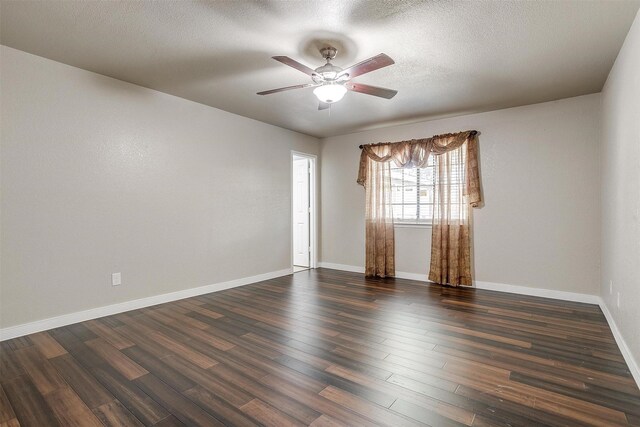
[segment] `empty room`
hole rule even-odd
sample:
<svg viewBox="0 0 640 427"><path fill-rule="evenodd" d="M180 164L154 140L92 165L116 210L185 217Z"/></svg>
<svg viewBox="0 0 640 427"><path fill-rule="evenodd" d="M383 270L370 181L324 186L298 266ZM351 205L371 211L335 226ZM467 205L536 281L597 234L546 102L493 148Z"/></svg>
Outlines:
<svg viewBox="0 0 640 427"><path fill-rule="evenodd" d="M432 426L640 426L640 0L0 0L0 427L135 426Z"/></svg>

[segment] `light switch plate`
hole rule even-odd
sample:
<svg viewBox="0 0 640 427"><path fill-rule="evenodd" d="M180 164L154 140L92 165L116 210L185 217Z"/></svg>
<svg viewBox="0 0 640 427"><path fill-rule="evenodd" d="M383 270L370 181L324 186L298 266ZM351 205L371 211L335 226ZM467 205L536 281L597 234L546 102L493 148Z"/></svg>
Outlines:
<svg viewBox="0 0 640 427"><path fill-rule="evenodd" d="M121 285L122 281L121 280L121 273L113 273L112 276L112 286L117 286Z"/></svg>

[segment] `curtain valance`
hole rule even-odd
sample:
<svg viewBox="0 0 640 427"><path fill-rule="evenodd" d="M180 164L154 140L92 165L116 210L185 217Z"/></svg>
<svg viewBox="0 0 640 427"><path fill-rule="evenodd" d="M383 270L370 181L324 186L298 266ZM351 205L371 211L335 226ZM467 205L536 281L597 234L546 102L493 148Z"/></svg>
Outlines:
<svg viewBox="0 0 640 427"><path fill-rule="evenodd" d="M471 206L476 207L481 202L480 183L478 166L477 131L467 131L458 133L438 135L428 138L411 140L392 143L388 142L363 145L361 155L357 183L366 187L367 178L368 162L388 162L393 161L398 167L419 168L426 166L430 155L440 155L456 149L466 144L465 169L466 182L464 195Z"/></svg>

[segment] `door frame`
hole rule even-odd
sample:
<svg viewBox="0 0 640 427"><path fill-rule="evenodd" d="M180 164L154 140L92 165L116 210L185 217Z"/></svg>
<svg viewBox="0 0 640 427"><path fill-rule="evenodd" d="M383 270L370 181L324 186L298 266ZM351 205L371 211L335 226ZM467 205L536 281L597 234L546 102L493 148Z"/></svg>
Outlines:
<svg viewBox="0 0 640 427"><path fill-rule="evenodd" d="M310 217L309 220L309 225L310 264L309 268L313 269L317 268L318 260L317 261L318 243L317 238L318 234L317 207L317 199L318 195L317 188L317 156L312 154L291 150L290 160L289 158L290 168L291 209L290 216L290 241L291 245L290 252L290 265L293 272L294 234L293 236L294 213L294 208L293 163L294 157L299 157L308 158L310 167L309 188Z"/></svg>

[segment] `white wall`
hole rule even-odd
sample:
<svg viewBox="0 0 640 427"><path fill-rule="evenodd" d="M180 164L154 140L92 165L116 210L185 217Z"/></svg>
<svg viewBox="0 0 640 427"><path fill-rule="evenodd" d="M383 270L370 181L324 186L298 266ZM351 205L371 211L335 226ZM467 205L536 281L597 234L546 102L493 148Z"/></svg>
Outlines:
<svg viewBox="0 0 640 427"><path fill-rule="evenodd" d="M632 354L640 363L640 13L636 18L606 82L603 92L602 149L601 161L602 179L602 267L601 294ZM613 281L613 294L609 292L609 280ZM620 293L620 308L617 307L617 293Z"/></svg>
<svg viewBox="0 0 640 427"><path fill-rule="evenodd" d="M1 326L5 327L95 307L290 268L291 248L290 149L316 154L320 146L317 139L11 49L1 47L1 190ZM119 288L110 285L111 272L122 272L123 283Z"/></svg>
<svg viewBox="0 0 640 427"><path fill-rule="evenodd" d="M598 294L600 272L599 145L600 94L594 94L570 99L484 113L385 128L324 139L322 143L322 211L321 220L322 262L358 266L364 266L364 189L355 183L360 152L359 144L427 137L436 134L473 129L480 131L479 142L481 176L485 206L474 210L474 255L475 280L590 294ZM430 256L430 228L396 228L396 271L426 275Z"/></svg>

